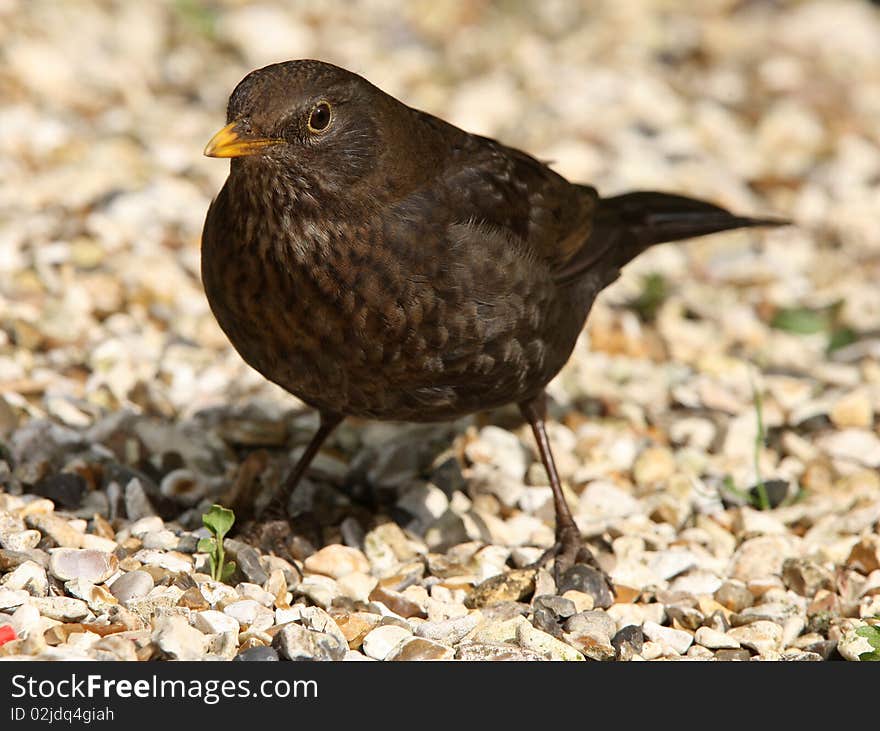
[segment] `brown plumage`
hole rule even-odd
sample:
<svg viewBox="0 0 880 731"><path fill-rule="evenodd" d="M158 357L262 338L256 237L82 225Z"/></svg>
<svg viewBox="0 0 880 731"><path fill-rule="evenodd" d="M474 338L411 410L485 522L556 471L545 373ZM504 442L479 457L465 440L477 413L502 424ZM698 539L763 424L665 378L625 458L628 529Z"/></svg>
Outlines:
<svg viewBox="0 0 880 731"><path fill-rule="evenodd" d="M328 435L344 416L413 421L445 420L515 402L532 425L554 491L560 556L556 566L569 565L579 554L580 538L562 494L544 429L544 388L566 363L596 295L618 277L621 267L651 245L729 229L779 223L735 216L711 204L675 195L642 191L603 200L591 186L572 184L533 157L488 138L469 134L431 115L406 106L357 75L319 61L292 61L256 70L243 79L230 97L226 125L209 144L205 154L232 158L230 177L208 211L202 241L202 274L209 303L222 329L250 366L321 412L321 427L285 484L287 497Z"/></svg>

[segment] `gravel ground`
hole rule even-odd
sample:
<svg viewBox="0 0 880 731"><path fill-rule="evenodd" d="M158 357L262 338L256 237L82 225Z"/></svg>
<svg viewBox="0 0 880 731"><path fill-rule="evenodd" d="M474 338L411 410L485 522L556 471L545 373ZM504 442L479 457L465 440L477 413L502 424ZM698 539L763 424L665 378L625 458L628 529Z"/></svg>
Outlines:
<svg viewBox="0 0 880 731"><path fill-rule="evenodd" d="M280 3L0 0L0 657L20 659L368 659L629 660L652 659L855 660L872 648L857 630L880 616L880 288L880 53L880 11L862 0L676 1L542 2L323 2L288 11ZM553 540L551 493L527 428L508 410L432 427L348 422L335 433L291 503L292 533L251 521L312 433L316 416L242 364L210 315L199 279L199 236L207 205L226 177L226 165L199 153L223 121L227 95L246 71L271 61L313 56L340 63L412 104L551 160L562 174L597 185L604 194L652 187L698 195L746 213L789 215L797 226L770 232L733 233L655 249L642 256L599 300L569 365L552 384L551 435L575 518L617 590L613 598L587 570L571 571L557 585L548 571L527 568ZM237 567L227 582L213 581L200 548L201 516L213 502L234 507L238 520L225 549Z"/></svg>

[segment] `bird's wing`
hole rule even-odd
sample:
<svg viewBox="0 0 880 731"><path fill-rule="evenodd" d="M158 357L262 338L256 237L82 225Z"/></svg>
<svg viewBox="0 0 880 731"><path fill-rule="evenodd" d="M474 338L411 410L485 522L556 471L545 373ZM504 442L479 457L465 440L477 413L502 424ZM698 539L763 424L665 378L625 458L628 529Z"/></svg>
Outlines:
<svg viewBox="0 0 880 731"><path fill-rule="evenodd" d="M472 137L472 149L465 151L442 176L447 204L459 219L456 223L472 223L479 226L499 229L522 243L529 255L544 262L553 271L561 270L583 247L589 238L598 197L594 189L571 184L544 164L523 152L502 145L492 140Z"/></svg>
<svg viewBox="0 0 880 731"><path fill-rule="evenodd" d="M435 168L394 205L399 209L413 208L417 218L428 218L430 227L436 231L441 222L461 232L462 228L473 227L475 233L490 230L512 242L528 258L541 263L553 272L562 270L589 240L598 199L596 191L590 187L571 184L540 161L519 150L507 147L493 139L467 133L432 115L413 110L415 130L410 133L421 140L422 159L406 161L422 169L426 161L431 160Z"/></svg>
<svg viewBox="0 0 880 731"><path fill-rule="evenodd" d="M525 238L515 233L509 218L502 220L503 206L488 207L489 216L467 211L459 218L462 209L449 207L449 199L438 200L438 189L425 187L382 212L382 247L372 250L373 270L388 269L390 276L377 275L385 284L384 299L393 298L403 316L385 325L384 337L399 337L402 350L414 352L406 362L420 356L423 360L418 369L402 369L394 381L414 389L427 389L432 399L479 390L487 403L504 402L504 394L517 393L541 355L534 351L543 345L534 341L554 290L546 271L538 273L534 256L527 256Z"/></svg>

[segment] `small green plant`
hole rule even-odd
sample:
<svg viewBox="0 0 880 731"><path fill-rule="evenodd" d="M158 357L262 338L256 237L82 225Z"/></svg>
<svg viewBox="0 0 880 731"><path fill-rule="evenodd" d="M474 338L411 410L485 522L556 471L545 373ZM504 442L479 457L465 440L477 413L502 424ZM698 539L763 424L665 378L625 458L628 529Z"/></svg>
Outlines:
<svg viewBox="0 0 880 731"><path fill-rule="evenodd" d="M759 504L758 507L762 510L769 510L771 506L761 471L760 464L760 453L766 442L766 438L763 415L763 405L762 396L755 384L750 372L750 381L757 424L757 430L753 454L755 471L757 481L756 486Z"/></svg>
<svg viewBox="0 0 880 731"><path fill-rule="evenodd" d="M784 308L777 310L770 323L771 327L795 334L804 335L823 333L827 336L826 350L829 354L858 340L858 334L853 330L840 323L840 315L844 302L840 300L827 306L819 308L800 307Z"/></svg>
<svg viewBox="0 0 880 731"><path fill-rule="evenodd" d="M235 570L235 563L231 561L226 563L223 542L225 536L231 528L235 519L234 512L215 503L207 513L202 516L203 525L212 533L211 537L201 539L198 544L198 551L208 553L212 579L219 581L227 581Z"/></svg>
<svg viewBox="0 0 880 731"><path fill-rule="evenodd" d="M743 490L737 487L730 475L726 476L723 481L725 489L753 507L762 510L768 510L772 508L766 484L762 475L760 464L760 457L761 449L766 445L766 434L764 424L762 395L756 386L750 371L749 377L752 393L752 398L755 411L757 426L753 454L756 484L753 490Z"/></svg>
<svg viewBox="0 0 880 731"><path fill-rule="evenodd" d="M660 307L669 295L669 289L666 279L660 273L652 273L642 277L642 290L636 298L630 301L629 305L636 311L642 321L647 322L653 321Z"/></svg>
<svg viewBox="0 0 880 731"><path fill-rule="evenodd" d="M855 629L856 634L866 639L873 649L871 651L862 653L858 656L860 661L880 661L880 627L868 625Z"/></svg>
<svg viewBox="0 0 880 731"><path fill-rule="evenodd" d="M217 12L201 0L175 0L172 7L182 22L197 33L210 40L214 40L217 36Z"/></svg>

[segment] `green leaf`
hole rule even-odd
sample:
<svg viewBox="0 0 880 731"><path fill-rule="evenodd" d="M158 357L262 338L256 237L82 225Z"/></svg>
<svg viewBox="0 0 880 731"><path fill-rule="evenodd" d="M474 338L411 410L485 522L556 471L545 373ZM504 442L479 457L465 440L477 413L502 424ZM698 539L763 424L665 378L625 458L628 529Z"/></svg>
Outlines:
<svg viewBox="0 0 880 731"><path fill-rule="evenodd" d="M750 502L755 509L765 511L769 511L771 507L765 483L761 479L756 486L756 495L751 498Z"/></svg>
<svg viewBox="0 0 880 731"><path fill-rule="evenodd" d="M173 7L183 22L190 26L193 30L209 39L215 39L217 32L217 12L198 0L175 0Z"/></svg>
<svg viewBox="0 0 880 731"><path fill-rule="evenodd" d="M867 639L869 643L875 651L880 651L880 629L874 626L864 626L856 629L855 632L857 635Z"/></svg>
<svg viewBox="0 0 880 731"><path fill-rule="evenodd" d="M221 540L231 528L235 520L233 511L216 504L214 504L207 513L201 517L205 526L214 533L218 540Z"/></svg>
<svg viewBox="0 0 880 731"><path fill-rule="evenodd" d="M864 652L859 655L859 660L862 662L871 662L876 661L880 662L880 651L872 651L870 652Z"/></svg>
<svg viewBox="0 0 880 731"><path fill-rule="evenodd" d="M236 566L235 561L230 561L225 563L222 569L221 574L221 581L227 581L231 577L235 570Z"/></svg>
<svg viewBox="0 0 880 731"><path fill-rule="evenodd" d="M830 335L826 351L830 354L837 350L852 344L858 340L858 334L850 328L845 327L841 327L833 330Z"/></svg>
<svg viewBox="0 0 880 731"><path fill-rule="evenodd" d="M211 553L215 551L216 547L216 543L215 538L211 537L209 538L203 538L198 541L197 547L197 551L201 553Z"/></svg>
<svg viewBox="0 0 880 731"><path fill-rule="evenodd" d="M638 314L643 321L652 321L660 307L667 298L669 289L665 278L660 273L651 273L642 278L642 290L638 297L628 303Z"/></svg>
<svg viewBox="0 0 880 731"><path fill-rule="evenodd" d="M831 326L831 318L828 310L817 310L804 307L796 307L794 308L784 308L777 311L770 323L774 328L797 334L812 334L829 330Z"/></svg>
<svg viewBox="0 0 880 731"><path fill-rule="evenodd" d="M737 487L731 475L726 475L723 480L724 488L741 500L746 503L751 503L751 498L748 492Z"/></svg>

